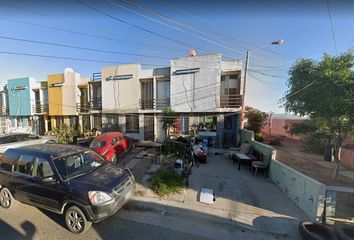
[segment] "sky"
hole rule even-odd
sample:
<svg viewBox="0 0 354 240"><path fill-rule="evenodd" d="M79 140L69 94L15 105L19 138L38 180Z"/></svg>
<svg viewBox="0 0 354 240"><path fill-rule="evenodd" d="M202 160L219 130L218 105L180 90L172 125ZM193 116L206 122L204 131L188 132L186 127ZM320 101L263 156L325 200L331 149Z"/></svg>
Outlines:
<svg viewBox="0 0 354 240"><path fill-rule="evenodd" d="M245 61L247 50L251 50L246 92L246 104L267 112L271 111L279 113L284 112L279 100L287 90L288 69L300 58L310 58L319 61L324 53L334 55L342 53L354 46L354 1L329 0L295 1L286 0L252 1L228 1L224 0L214 1L156 0L152 1L130 0L64 0L60 1L42 0L32 1L0 0L0 84L6 83L7 79L29 76L41 81L46 80L48 74L62 73L66 67L70 67L83 76L91 76L105 66L127 63L140 63L146 68L170 65L168 59L187 56L189 50L193 48L200 54L221 52L225 60L238 59ZM283 45L270 45L271 42L280 39L284 40Z"/></svg>

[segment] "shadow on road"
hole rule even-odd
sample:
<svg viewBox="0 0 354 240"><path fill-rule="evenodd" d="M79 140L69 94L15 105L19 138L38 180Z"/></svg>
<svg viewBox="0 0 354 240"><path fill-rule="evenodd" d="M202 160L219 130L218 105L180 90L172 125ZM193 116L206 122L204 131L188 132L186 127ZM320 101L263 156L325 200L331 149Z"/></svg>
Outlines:
<svg viewBox="0 0 354 240"><path fill-rule="evenodd" d="M21 227L25 233L25 234L22 233L17 230L2 220L0 218L0 232L1 234L0 239L33 239L34 234L36 233L36 229L34 225L31 222L27 221L26 221L21 224Z"/></svg>

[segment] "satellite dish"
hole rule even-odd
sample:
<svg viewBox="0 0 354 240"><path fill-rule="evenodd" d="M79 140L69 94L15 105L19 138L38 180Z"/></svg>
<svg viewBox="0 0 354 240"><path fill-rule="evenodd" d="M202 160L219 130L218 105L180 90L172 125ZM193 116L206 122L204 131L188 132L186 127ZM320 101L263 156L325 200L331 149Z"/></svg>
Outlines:
<svg viewBox="0 0 354 240"><path fill-rule="evenodd" d="M65 68L64 71L65 74L72 73L74 73L74 70L71 68Z"/></svg>

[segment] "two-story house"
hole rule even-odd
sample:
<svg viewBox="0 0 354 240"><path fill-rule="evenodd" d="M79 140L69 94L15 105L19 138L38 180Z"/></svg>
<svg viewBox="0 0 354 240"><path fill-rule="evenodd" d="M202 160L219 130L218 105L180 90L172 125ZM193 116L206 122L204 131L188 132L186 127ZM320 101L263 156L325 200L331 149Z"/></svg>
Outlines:
<svg viewBox="0 0 354 240"><path fill-rule="evenodd" d="M56 74L48 75L48 110L49 108L48 115L50 118L51 123L50 124L52 128L61 126L62 124L66 124L72 126L78 126L78 120L77 103L79 103L80 97L80 91L78 87L80 80L80 75L70 68L66 68L63 74Z"/></svg>
<svg viewBox="0 0 354 240"><path fill-rule="evenodd" d="M208 55L171 59L170 67L149 69L142 69L141 64L132 64L103 67L101 73L102 105L102 123L111 123L119 125L120 129L135 138L142 140L164 141L164 132L162 128L162 110L169 105L178 115L173 134L189 134L193 128L198 130L200 136L207 139L211 145L231 146L236 144L236 134L239 127L239 117L241 109L241 85L242 61L222 61L222 54L208 54Z"/></svg>
<svg viewBox="0 0 354 240"><path fill-rule="evenodd" d="M222 54L209 54L205 55L171 59L171 108L180 114L177 120L176 134L188 134L191 128L197 129L199 136L207 139L210 145L223 146L231 146L236 145L236 137L239 126L242 99L241 96L241 85L242 61L238 60L226 61L222 61Z"/></svg>
<svg viewBox="0 0 354 240"><path fill-rule="evenodd" d="M26 77L21 78L11 79L7 80L7 91L8 99L9 115L8 113L10 124L9 128L16 129L23 129L20 131L30 131L34 130L35 126L33 115L32 103L34 100L34 92L31 90L39 85L34 78Z"/></svg>
<svg viewBox="0 0 354 240"><path fill-rule="evenodd" d="M8 96L7 85L5 84L0 92L0 133L2 133L6 132L8 124L7 119L9 111L8 102Z"/></svg>

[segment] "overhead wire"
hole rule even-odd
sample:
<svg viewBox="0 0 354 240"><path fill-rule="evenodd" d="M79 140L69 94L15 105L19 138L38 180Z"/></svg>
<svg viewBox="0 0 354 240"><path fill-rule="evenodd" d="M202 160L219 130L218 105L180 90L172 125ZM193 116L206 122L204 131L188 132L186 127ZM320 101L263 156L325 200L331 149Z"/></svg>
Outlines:
<svg viewBox="0 0 354 240"><path fill-rule="evenodd" d="M251 47L257 50L260 50L269 52L276 55L292 59L294 59L295 58L286 55L280 54L276 52L266 48L263 48L255 47L254 44L250 44L250 42L245 41L238 39L237 38L228 36L229 35L222 34L219 32L215 35L219 37L221 36L225 38L227 38L233 41L249 46L244 48L247 50ZM210 32L213 29L217 29L221 27L219 26L218 26L208 21L203 18L196 16L196 15L184 10L162 0L157 0L161 3L171 8L172 9L176 10L194 18L211 26L212 28L207 30Z"/></svg>
<svg viewBox="0 0 354 240"><path fill-rule="evenodd" d="M334 31L332 19L330 7L329 2L329 0L326 0L326 2L328 13L329 20L330 24L331 32L332 36L335 49L336 52L338 52L337 49L337 45Z"/></svg>
<svg viewBox="0 0 354 240"><path fill-rule="evenodd" d="M26 8L11 4L3 2L0 1L0 5L3 5L7 7L31 13L37 15L46 17L61 22L59 23L66 22L79 26L80 28L84 27L90 30L92 30L93 26L92 24L87 25L76 21L66 19L66 18L51 15L51 14L44 13L37 10L36 11L31 9ZM149 39L144 39L144 41L137 41L136 39L132 39L133 36L131 34L119 33L120 36L124 35L125 36L129 37L129 40L118 39L114 38L112 39L122 42L131 43L133 42L138 43L144 45L156 47L155 41L147 40ZM101 32L106 32L110 34L115 34L115 32L110 30L109 28L102 28L102 27L98 30ZM181 45L174 45L172 46L164 42L159 46L164 45L170 47L178 48L178 49L182 50L185 49L179 46ZM72 30L67 30L70 31L72 34ZM149 43L147 42L152 41Z"/></svg>
<svg viewBox="0 0 354 240"><path fill-rule="evenodd" d="M115 20L116 21L120 22L125 24L143 31L153 35L155 35L170 41L175 42L187 47L192 48L193 48L191 45L175 39L173 38L168 37L164 35L148 29L129 22L121 19L106 12L94 7L86 2L84 2L80 0L73 0L82 5L100 14ZM197 49L201 50L203 50L205 49L199 48Z"/></svg>

